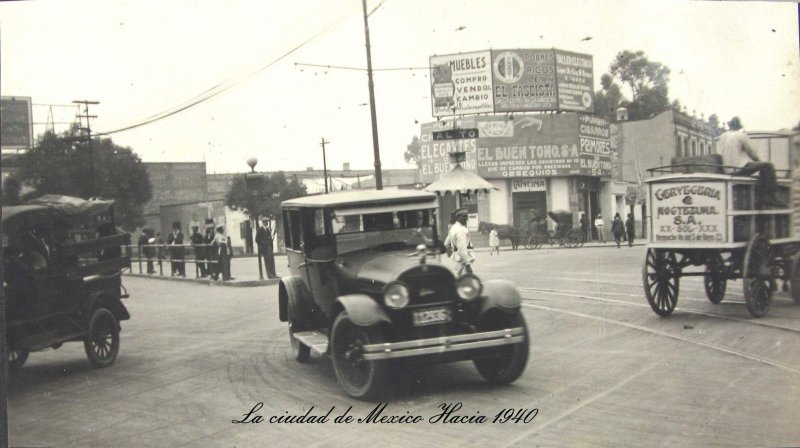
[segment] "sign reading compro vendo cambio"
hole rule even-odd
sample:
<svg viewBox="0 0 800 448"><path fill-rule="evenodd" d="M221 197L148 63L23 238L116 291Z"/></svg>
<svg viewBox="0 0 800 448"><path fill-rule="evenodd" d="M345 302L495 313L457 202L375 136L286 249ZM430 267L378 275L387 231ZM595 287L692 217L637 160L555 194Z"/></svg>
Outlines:
<svg viewBox="0 0 800 448"><path fill-rule="evenodd" d="M652 241L656 243L664 242L673 243L690 243L719 242L726 241L726 216L725 212L726 194L724 183L710 182L687 182L683 183L651 184L650 204L652 204Z"/></svg>
<svg viewBox="0 0 800 448"><path fill-rule="evenodd" d="M435 117L483 113L527 112L532 111L567 111L594 113L593 68L593 57L589 55L554 49L515 49L511 50L488 50L430 57L432 110Z"/></svg>

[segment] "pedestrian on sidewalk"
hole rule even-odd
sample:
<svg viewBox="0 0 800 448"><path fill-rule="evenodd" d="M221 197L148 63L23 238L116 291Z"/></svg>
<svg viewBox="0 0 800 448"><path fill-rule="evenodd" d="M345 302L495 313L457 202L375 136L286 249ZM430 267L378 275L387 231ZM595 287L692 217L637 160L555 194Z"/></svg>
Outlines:
<svg viewBox="0 0 800 448"><path fill-rule="evenodd" d="M216 228L216 233L213 242L217 260L217 269L214 274L213 279L217 280L220 273L222 276L222 280L227 281L232 279L230 272L230 257L231 251L228 243L228 239L224 234L224 226L221 225Z"/></svg>
<svg viewBox="0 0 800 448"><path fill-rule="evenodd" d="M603 244L607 241L605 240L604 227L604 222L601 213L598 213L594 221L595 228L597 229L598 239L599 243Z"/></svg>
<svg viewBox="0 0 800 448"><path fill-rule="evenodd" d="M632 215L628 213L625 225L628 241L628 246L632 248L635 234L634 223Z"/></svg>
<svg viewBox="0 0 800 448"><path fill-rule="evenodd" d="M190 239L195 255L195 261L199 275L202 278L207 276L205 263L204 263L206 256L206 252L203 235L199 231L199 226L192 226L192 234L190 235Z"/></svg>
<svg viewBox="0 0 800 448"><path fill-rule="evenodd" d="M620 216L619 213L616 213L613 220L611 229L613 236L618 248L620 248L622 239L625 232L625 228Z"/></svg>
<svg viewBox="0 0 800 448"><path fill-rule="evenodd" d="M457 276L460 277L465 270L468 274L473 274L472 265L476 259L472 250L471 240L467 226L468 212L467 208L462 208L455 211L455 221L451 227L447 237L444 243L445 247L449 249L448 253L452 253L452 258L456 265Z"/></svg>
<svg viewBox="0 0 800 448"><path fill-rule="evenodd" d="M173 230L167 238L167 243L170 247L169 250L171 265L171 275L185 277L185 266L184 261L185 251L183 245L184 236L181 230L181 222L173 222Z"/></svg>
<svg viewBox="0 0 800 448"><path fill-rule="evenodd" d="M499 246L500 245L499 238L497 231L497 226L493 226L489 234L490 255L492 255L496 252L499 256L500 251Z"/></svg>

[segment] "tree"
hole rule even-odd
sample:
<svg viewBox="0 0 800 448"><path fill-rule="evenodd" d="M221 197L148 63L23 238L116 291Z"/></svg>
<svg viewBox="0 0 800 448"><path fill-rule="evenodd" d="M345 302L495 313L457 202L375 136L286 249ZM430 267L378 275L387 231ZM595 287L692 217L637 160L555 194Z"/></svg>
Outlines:
<svg viewBox="0 0 800 448"><path fill-rule="evenodd" d="M37 139L37 144L20 158L19 180L33 188L33 192L26 195L24 199L46 194L61 194L84 198L95 197L114 200L117 225L128 231L132 231L145 223L142 213L144 204L152 198L152 191L147 171L138 155L131 148L118 146L109 138L93 139L90 143L70 132L59 135L51 132L47 132Z"/></svg>
<svg viewBox="0 0 800 448"><path fill-rule="evenodd" d="M404 158L407 163L415 165L419 167L420 163L420 159L421 143L418 137L415 135L412 139L411 143L407 145L407 148L404 154Z"/></svg>
<svg viewBox="0 0 800 448"><path fill-rule="evenodd" d="M708 123L711 128L714 138L718 137L722 132L719 118L717 114L711 114L708 119Z"/></svg>
<svg viewBox="0 0 800 448"><path fill-rule="evenodd" d="M616 117L609 111L613 108L614 112L621 105L628 109L629 119L634 120L649 118L672 107L669 100L668 87L670 69L659 62L650 61L643 51L635 51L625 50L618 53L609 68L609 72L601 77L601 90L596 93L596 112L614 121ZM626 99L619 84L626 86L630 96L630 100Z"/></svg>
<svg viewBox="0 0 800 448"><path fill-rule="evenodd" d="M226 195L226 205L230 207L244 210L257 225L259 217L263 218L276 219L276 227L268 229L269 242L266 246L266 269L268 278L276 278L273 248L273 241L281 225L281 220L277 219L280 215L280 203L286 200L307 195L306 187L298 181L296 177L288 180L283 172L278 172L271 175L261 174L252 175L246 179L244 175L235 177L229 191Z"/></svg>

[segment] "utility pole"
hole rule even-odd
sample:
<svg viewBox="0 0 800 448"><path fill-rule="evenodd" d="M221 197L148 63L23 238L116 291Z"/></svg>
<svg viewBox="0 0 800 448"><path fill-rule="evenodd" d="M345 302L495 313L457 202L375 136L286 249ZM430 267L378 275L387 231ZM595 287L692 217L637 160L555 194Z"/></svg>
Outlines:
<svg viewBox="0 0 800 448"><path fill-rule="evenodd" d="M374 87L372 72L371 55L368 20L366 4L366 0L362 0L363 12L365 31L368 82L373 141L376 190L383 190L381 167L377 124Z"/></svg>
<svg viewBox="0 0 800 448"><path fill-rule="evenodd" d="M89 115L89 105L95 105L99 104L99 101L80 100L73 100L74 104L84 105L84 111L82 116L80 113L80 106L78 115L79 121L79 130L83 133L85 133L90 165L90 185L89 196L91 197L96 195L95 187L95 179L93 153L91 134L91 129L90 120L98 117L95 115ZM86 118L86 126L83 128L83 119Z"/></svg>
<svg viewBox="0 0 800 448"><path fill-rule="evenodd" d="M328 141L326 141L324 137L323 137L320 144L321 144L323 155L323 174L325 186L325 193L327 194L329 193L328 180L326 160L325 145L331 143Z"/></svg>

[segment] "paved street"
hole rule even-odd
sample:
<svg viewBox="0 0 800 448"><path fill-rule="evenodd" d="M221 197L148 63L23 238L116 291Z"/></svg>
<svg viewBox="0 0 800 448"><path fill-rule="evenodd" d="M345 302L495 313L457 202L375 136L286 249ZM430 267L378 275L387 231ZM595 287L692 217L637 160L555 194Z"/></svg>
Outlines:
<svg viewBox="0 0 800 448"><path fill-rule="evenodd" d="M509 387L489 387L469 362L402 371L384 415L421 415L422 424L336 424L332 420L351 406L350 415L365 418L377 404L352 401L338 387L330 360L313 356L310 364L298 364L291 358L286 326L277 320L277 286L230 288L129 277L124 280L132 297L126 302L133 319L122 323L122 344L116 365L100 370L91 368L80 344L66 344L59 350L33 354L21 372L11 378L9 385L10 440L14 446L120 446L143 447L188 446L635 446L784 446L800 444L800 310L783 291L778 293L766 318L751 319L743 302L741 282L729 282L726 299L717 306L707 301L700 278L681 278L678 308L669 318L659 318L649 309L640 284L643 246L505 252L496 257L480 251L475 273L484 278L506 278L517 282L524 298L524 310L532 340L529 364L521 379ZM314 405L311 415L324 414L334 405L329 422L317 424L231 424L261 401L261 416L303 415ZM487 415L487 423L428 423L428 418L441 412L440 403L463 403L458 415ZM530 423L491 423L496 413L506 408L539 410Z"/></svg>

